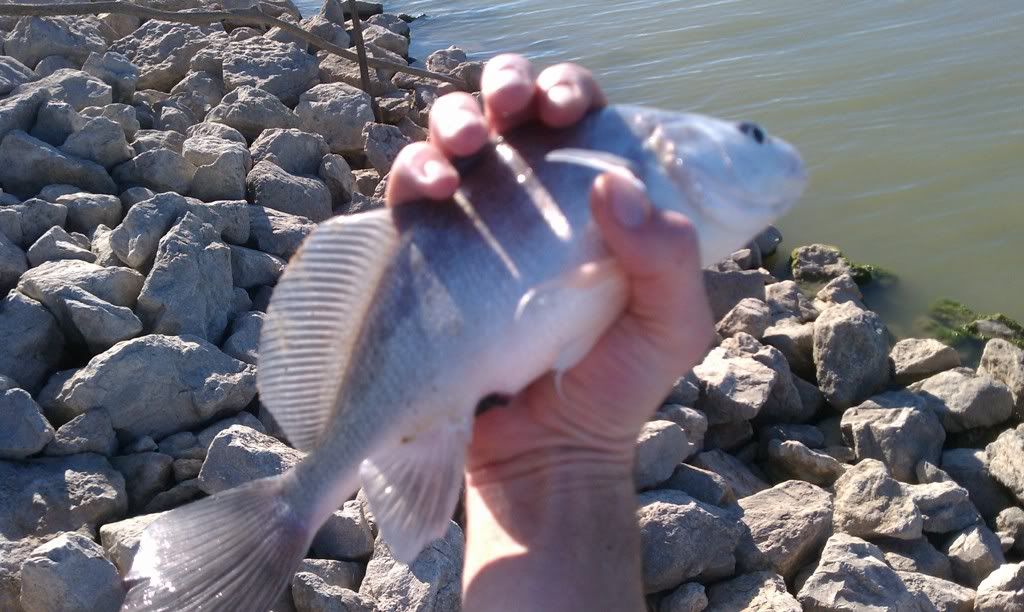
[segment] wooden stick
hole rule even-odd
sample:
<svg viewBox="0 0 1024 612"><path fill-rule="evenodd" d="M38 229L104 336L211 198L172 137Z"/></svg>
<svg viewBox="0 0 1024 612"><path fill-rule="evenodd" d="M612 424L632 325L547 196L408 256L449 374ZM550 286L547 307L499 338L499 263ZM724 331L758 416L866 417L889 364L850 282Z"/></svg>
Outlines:
<svg viewBox="0 0 1024 612"><path fill-rule="evenodd" d="M374 114L376 121L380 122L382 118L380 110L375 101L371 88L367 58L362 32L362 27L356 0L348 0L348 4L352 23L352 31L357 52L360 75L363 90L370 96L371 108Z"/></svg>
<svg viewBox="0 0 1024 612"><path fill-rule="evenodd" d="M141 18L197 25L207 25L220 22L229 21L235 24L251 26L278 27L317 48L356 62L360 61L358 54L334 44L293 24L264 14L256 6L242 10L185 12L164 11L134 4L120 0L101 0L103 1L60 4L0 4L0 16L76 16L106 13L124 14ZM455 77L367 56L366 61L369 67L405 73L449 83L465 89L467 84Z"/></svg>

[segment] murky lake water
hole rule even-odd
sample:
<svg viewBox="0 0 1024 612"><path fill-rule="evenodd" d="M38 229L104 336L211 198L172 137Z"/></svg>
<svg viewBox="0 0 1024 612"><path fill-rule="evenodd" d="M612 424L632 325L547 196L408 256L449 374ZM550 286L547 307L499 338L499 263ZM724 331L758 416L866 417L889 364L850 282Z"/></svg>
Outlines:
<svg viewBox="0 0 1024 612"><path fill-rule="evenodd" d="M413 55L420 56L455 43L480 60L503 51L523 52L542 65L575 60L595 70L613 101L645 104L757 121L800 147L811 171L811 185L801 204L780 223L788 248L812 241L840 245L853 260L881 265L898 275L899 284L872 303L898 333L908 333L911 321L940 296L960 300L980 311L1001 311L1024 320L1024 2L1005 0L966 2L959 0L849 1L804 0L687 2L677 0L602 2L531 0L485 2L481 0L385 1L386 11L428 15L413 24Z"/></svg>

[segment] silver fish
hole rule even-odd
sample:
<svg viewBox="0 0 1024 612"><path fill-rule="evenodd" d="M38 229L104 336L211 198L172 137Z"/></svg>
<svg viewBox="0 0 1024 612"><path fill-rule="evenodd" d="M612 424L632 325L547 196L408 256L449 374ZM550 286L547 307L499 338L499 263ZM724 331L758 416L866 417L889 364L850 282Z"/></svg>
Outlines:
<svg viewBox="0 0 1024 612"><path fill-rule="evenodd" d="M273 295L261 339L258 375L260 397L292 444L310 453L290 473L249 483L172 511L146 529L130 572L125 610L266 610L281 593L323 522L362 486L386 542L397 559L411 562L428 542L444 534L457 502L475 407L485 395L514 394L548 371L565 371L582 358L625 307L627 281L603 244L590 216L589 189L599 171L626 172L643 182L655 207L683 212L697 228L702 264L711 265L746 243L799 199L806 181L802 160L792 146L751 124L636 107L612 106L592 113L574 127L557 130L531 124L493 142L462 167L462 186L451 202L398 207L331 219L316 228L290 263Z"/></svg>

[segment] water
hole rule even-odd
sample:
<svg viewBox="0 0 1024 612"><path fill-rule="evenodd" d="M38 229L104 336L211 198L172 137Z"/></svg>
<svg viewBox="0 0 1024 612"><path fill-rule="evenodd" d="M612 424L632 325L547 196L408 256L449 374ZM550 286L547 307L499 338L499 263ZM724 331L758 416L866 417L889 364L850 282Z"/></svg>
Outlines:
<svg viewBox="0 0 1024 612"><path fill-rule="evenodd" d="M408 0L384 2L387 11L429 15L413 24L413 55L420 56L455 43L480 60L504 51L524 53L541 65L573 60L594 69L613 101L645 104L757 121L800 147L811 172L811 184L802 204L780 222L788 247L822 241L840 246L853 260L877 264L897 274L900 282L872 304L899 333L910 333L912 321L935 299L949 296L984 312L999 311L1024 320L1024 110L1024 2L1005 0L966 2L959 0L851 1L804 0L689 2L670 0L607 2L515 0L505 2Z"/></svg>

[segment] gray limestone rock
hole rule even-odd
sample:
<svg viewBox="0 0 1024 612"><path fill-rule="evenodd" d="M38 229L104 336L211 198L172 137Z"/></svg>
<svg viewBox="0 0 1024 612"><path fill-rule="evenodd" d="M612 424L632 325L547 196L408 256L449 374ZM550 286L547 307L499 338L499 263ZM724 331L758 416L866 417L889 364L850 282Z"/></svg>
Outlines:
<svg viewBox="0 0 1024 612"><path fill-rule="evenodd" d="M801 612L801 606L797 599L787 591L785 582L781 576L772 571L761 571L737 576L729 580L715 584L707 590L708 602L707 612L729 612L739 610L753 610L769 612Z"/></svg>
<svg viewBox="0 0 1024 612"><path fill-rule="evenodd" d="M205 493L212 494L225 490L255 479L281 474L293 467L304 457L305 453L291 448L274 438L244 426L234 425L219 433L211 443L199 476L200 486Z"/></svg>
<svg viewBox="0 0 1024 612"><path fill-rule="evenodd" d="M951 534L942 550L950 559L954 579L961 584L975 588L990 574L998 568L1005 560L998 537L983 524L977 524Z"/></svg>
<svg viewBox="0 0 1024 612"><path fill-rule="evenodd" d="M21 605L26 611L41 610L56 612L118 612L125 592L115 566L107 559L101 546L88 537L78 532L66 532L35 549L23 563L21 574L22 586L20 598Z"/></svg>
<svg viewBox="0 0 1024 612"><path fill-rule="evenodd" d="M142 534L146 527L161 516L160 512L131 517L120 521L104 524L99 530L100 541L108 556L114 563L120 573L125 576L130 568L139 544Z"/></svg>
<svg viewBox="0 0 1024 612"><path fill-rule="evenodd" d="M716 332L725 337L732 336L739 332L747 333L759 340L763 337L765 330L770 326L770 313L768 305L764 301L753 298L744 298L723 317L716 325Z"/></svg>
<svg viewBox="0 0 1024 612"><path fill-rule="evenodd" d="M975 612L1004 612L1024 609L1024 563L1016 563L1014 564L1004 564L990 574L978 585L974 607Z"/></svg>
<svg viewBox="0 0 1024 612"><path fill-rule="evenodd" d="M96 193L116 193L116 185L103 167L97 163L72 156L22 131L15 130L7 134L0 143L0 182L5 190L28 196L53 183L62 183L74 185L85 191Z"/></svg>
<svg viewBox="0 0 1024 612"><path fill-rule="evenodd" d="M351 168L343 156L335 154L329 154L322 157L317 175L326 183L332 196L333 208L336 210L348 203L355 188L355 180Z"/></svg>
<svg viewBox="0 0 1024 612"><path fill-rule="evenodd" d="M692 458L691 463L697 467L717 474L723 478L735 494L737 499L740 499L769 488L767 484L756 475L745 465L733 456L720 450L711 450L699 454Z"/></svg>
<svg viewBox="0 0 1024 612"><path fill-rule="evenodd" d="M50 55L39 61L34 72L38 78L45 78L62 69L77 69L81 66L75 62L61 55Z"/></svg>
<svg viewBox="0 0 1024 612"><path fill-rule="evenodd" d="M30 135L56 147L61 146L70 135L83 127L88 119L83 116L68 103L54 100L45 100L39 107L34 124L31 128Z"/></svg>
<svg viewBox="0 0 1024 612"><path fill-rule="evenodd" d="M122 266L126 265L117 257L111 246L110 239L111 230L105 225L101 224L95 229L91 243L90 249L96 257L95 263L102 266Z"/></svg>
<svg viewBox="0 0 1024 612"><path fill-rule="evenodd" d="M762 342L779 350L786 358L792 372L797 376L806 380L815 380L816 374L816 367L813 360L814 322L796 323L791 320L771 326L765 330Z"/></svg>
<svg viewBox="0 0 1024 612"><path fill-rule="evenodd" d="M5 347L0 353L0 374L16 381L19 386L35 393L42 385L50 373L55 370L62 356L65 340L55 317L40 303L16 291L11 291L0 303L0 346Z"/></svg>
<svg viewBox="0 0 1024 612"><path fill-rule="evenodd" d="M22 84L38 78L32 70L16 59L7 55L0 56L0 96L5 96Z"/></svg>
<svg viewBox="0 0 1024 612"><path fill-rule="evenodd" d="M982 355L978 373L987 375L1007 386L1011 392L1015 401L1014 414L1015 419L1024 419L1024 349L1002 339L997 338L987 341Z"/></svg>
<svg viewBox="0 0 1024 612"><path fill-rule="evenodd" d="M1018 502L1024 501L1024 425L1018 425L1016 429L1009 429L1003 432L991 443L985 448L986 467L989 473L1000 483L1016 496Z"/></svg>
<svg viewBox="0 0 1024 612"><path fill-rule="evenodd" d="M87 411L69 421L56 430L53 438L44 449L44 454L51 456L62 456L88 452L111 456L117 451L118 443L108 411L101 406Z"/></svg>
<svg viewBox="0 0 1024 612"><path fill-rule="evenodd" d="M110 463L124 476L129 502L129 507L137 512L145 507L155 495L173 486L172 457L156 452L143 452L113 457Z"/></svg>
<svg viewBox="0 0 1024 612"><path fill-rule="evenodd" d="M186 134L188 138L210 137L238 143L244 146L248 146L246 139L239 131L222 123L206 121L189 127Z"/></svg>
<svg viewBox="0 0 1024 612"><path fill-rule="evenodd" d="M302 130L319 134L324 137L333 153L342 153L359 151L363 146L363 128L374 121L369 95L355 87L342 83L325 83L311 88L300 96L295 112Z"/></svg>
<svg viewBox="0 0 1024 612"><path fill-rule="evenodd" d="M147 187L158 193L169 191L184 194L189 192L197 167L175 151L167 149L152 149L140 153L135 157L113 169L112 175L123 187L138 186Z"/></svg>
<svg viewBox="0 0 1024 612"><path fill-rule="evenodd" d="M270 161L290 174L303 175L316 175L324 156L330 152L326 141L319 134L293 129L266 129L253 143L250 149L253 162Z"/></svg>
<svg viewBox="0 0 1024 612"><path fill-rule="evenodd" d="M230 305L233 299L231 251L221 240L215 229L190 212L186 212L184 216L160 241L153 267L139 295L137 311L147 330L155 333L179 335L190 334L218 344L228 325Z"/></svg>
<svg viewBox="0 0 1024 612"><path fill-rule="evenodd" d="M716 321L720 320L737 304L744 298L755 298L761 300L765 300L765 286L764 279L758 271L724 271L704 270L703 274L705 287L713 317Z"/></svg>
<svg viewBox="0 0 1024 612"><path fill-rule="evenodd" d="M59 411L70 419L97 406L107 407L114 427L130 436L153 435L158 436L192 428L220 415L239 411L251 401L255 394L255 369L222 353L214 346L198 338L180 338L157 335L148 335L120 343L94 358L83 368L75 372L61 387L56 397Z"/></svg>
<svg viewBox="0 0 1024 612"><path fill-rule="evenodd" d="M136 132L131 145L136 154L140 154L150 151L162 149L170 150L176 153L181 153L183 148L183 144L186 139L182 133L170 130L143 129Z"/></svg>
<svg viewBox="0 0 1024 612"><path fill-rule="evenodd" d="M1009 419L1013 411L1014 400L1010 390L1002 383L985 374L976 374L972 369L960 367L941 372L911 385L909 389L926 399L928 407L940 417L945 430L952 433L996 425Z"/></svg>
<svg viewBox="0 0 1024 612"><path fill-rule="evenodd" d="M975 507L971 504L967 490L953 482L944 482L913 485L907 485L905 489L923 516L923 530L932 533L947 533L982 521L981 517Z"/></svg>
<svg viewBox="0 0 1024 612"><path fill-rule="evenodd" d="M100 266L96 264L78 260L63 260L46 262L26 272L19 281L18 290L24 294L43 303L60 320L67 330L71 326L64 302L69 297L81 297L77 289L117 306L134 308L144 279L139 273L127 268Z"/></svg>
<svg viewBox="0 0 1024 612"><path fill-rule="evenodd" d="M692 582L685 583L669 593L661 600L658 608L658 612L700 612L706 609L708 602L704 586L698 583Z"/></svg>
<svg viewBox="0 0 1024 612"><path fill-rule="evenodd" d="M794 478L811 483L823 486L830 486L846 472L847 467L830 455L810 449L799 441L774 439L769 442L767 448L768 464L765 469L778 479Z"/></svg>
<svg viewBox="0 0 1024 612"><path fill-rule="evenodd" d="M800 567L809 562L831 534L833 507L831 494L815 485L795 480L791 480L739 500L738 504L742 511L740 520L748 526L756 546L769 560L774 570L787 579L792 578Z"/></svg>
<svg viewBox="0 0 1024 612"><path fill-rule="evenodd" d="M369 163L383 175L386 175L391 169L393 163L401 149L411 142L396 126L378 123L369 123L364 126L362 133L364 149Z"/></svg>
<svg viewBox="0 0 1024 612"><path fill-rule="evenodd" d="M68 230L82 233L90 237L100 224L115 228L121 221L123 206L119 198L114 195L82 193L73 193L59 196L55 201L67 208L67 226Z"/></svg>
<svg viewBox="0 0 1024 612"><path fill-rule="evenodd" d="M712 351L711 355L721 354L728 358L749 357L774 371L777 376L776 382L772 385L768 399L756 416L758 422L797 422L804 421L812 417L814 413L806 409L799 390L785 357L778 349L761 344L752 336L739 330L732 337L724 339L718 347Z"/></svg>
<svg viewBox="0 0 1024 612"><path fill-rule="evenodd" d="M885 561L894 569L898 571L915 572L925 574L946 580L950 580L952 576L951 564L947 556L940 552L925 538L913 540L905 540L882 538L874 541L884 553Z"/></svg>
<svg viewBox="0 0 1024 612"><path fill-rule="evenodd" d="M826 282L843 275L852 273L852 268L849 262L836 247L822 244L813 244L794 249L791 256L791 261L794 278L798 281L805 282Z"/></svg>
<svg viewBox="0 0 1024 612"><path fill-rule="evenodd" d="M198 26L153 20L148 20L141 27L110 45L109 50L123 55L133 64L138 67L139 73L137 89L153 89L167 92L186 75L192 57L213 38L217 35L223 36L223 27L219 24L211 26Z"/></svg>
<svg viewBox="0 0 1024 612"><path fill-rule="evenodd" d="M314 222L324 221L332 215L331 194L326 185L317 178L292 175L269 161L263 161L256 164L246 179L247 191L250 199L255 205L305 217Z"/></svg>
<svg viewBox="0 0 1024 612"><path fill-rule="evenodd" d="M671 477L660 486L666 489L674 489L682 491L699 501L716 506L725 507L736 501L736 496L727 482L723 477L714 472L695 467L685 463L680 463L675 469Z"/></svg>
<svg viewBox="0 0 1024 612"><path fill-rule="evenodd" d="M205 121L222 123L237 130L250 141L256 139L263 130L273 128L286 128L299 127L299 118L274 95L256 87L241 86L226 94L219 104L211 110ZM329 121L328 117L320 117L325 121ZM339 118L335 117L330 121L338 121Z"/></svg>
<svg viewBox="0 0 1024 612"><path fill-rule="evenodd" d="M836 493L833 520L835 530L855 536L868 538L887 537L910 540L921 538L924 518L901 484L889 476L888 469L880 462L873 459L865 459L851 468L834 483Z"/></svg>
<svg viewBox="0 0 1024 612"><path fill-rule="evenodd" d="M730 357L721 349L714 349L693 371L700 382L701 396L695 407L707 414L709 424L713 425L751 419L758 415L769 401L773 389L779 380L779 374L775 371L750 357Z"/></svg>
<svg viewBox="0 0 1024 612"><path fill-rule="evenodd" d="M85 107L80 113L83 118L102 117L112 120L120 126L124 132L126 139L131 140L141 128L135 108L129 104L117 103L114 103L103 106Z"/></svg>
<svg viewBox="0 0 1024 612"><path fill-rule="evenodd" d="M975 591L947 580L930 576L925 574L913 572L896 571L900 578L910 592L934 605L936 610L943 612L972 612L974 609Z"/></svg>
<svg viewBox="0 0 1024 612"><path fill-rule="evenodd" d="M904 482L914 482L916 464L922 460L938 463L945 438L945 433L939 419L927 408L919 397L904 391L894 391L875 396L861 404L845 411L842 416L841 425L846 444L853 448L858 459L871 458L880 460L890 469L894 478Z"/></svg>
<svg viewBox="0 0 1024 612"><path fill-rule="evenodd" d="M374 535L358 501L350 500L345 503L341 509L332 514L316 534L312 544L313 551L319 555L329 559L346 560L364 559L372 554L374 546Z"/></svg>
<svg viewBox="0 0 1024 612"><path fill-rule="evenodd" d="M859 308L848 302L829 308L816 319L814 325L814 360L816 365L818 385L831 405L837 409L844 409L856 404L882 388L888 383L890 375L888 333L877 314Z"/></svg>
<svg viewBox="0 0 1024 612"><path fill-rule="evenodd" d="M732 574L735 561L734 553L742 531L734 518L721 509L701 503L680 491L666 489L647 492L639 496L638 518L640 526L643 568L644 589L648 593L674 588L685 581L699 576L709 579L726 577Z"/></svg>
<svg viewBox="0 0 1024 612"><path fill-rule="evenodd" d="M172 97L178 97L182 105L186 106L195 118L201 119L222 100L225 92L224 82L220 77L204 71L194 71L187 74L185 78L171 89ZM185 131L188 136L192 137L192 126Z"/></svg>
<svg viewBox="0 0 1024 612"><path fill-rule="evenodd" d="M1012 506L1001 511L995 518L995 526L997 535L1002 539L1005 537L1011 542L1011 547L1017 554L1024 553L1024 510L1016 506Z"/></svg>
<svg viewBox="0 0 1024 612"><path fill-rule="evenodd" d="M989 460L986 451L969 448L955 448L942 453L941 468L958 484L966 489L973 504L986 519L994 518L999 512L1013 503L1011 496L1003 485L994 478L988 467Z"/></svg>
<svg viewBox="0 0 1024 612"><path fill-rule="evenodd" d="M8 238L5 233L0 232L0 293L6 294L7 290L16 285L21 275L28 269L30 260L26 258L26 252Z"/></svg>
<svg viewBox="0 0 1024 612"><path fill-rule="evenodd" d="M935 339L926 339L908 338L899 341L894 345L890 353L890 357L894 364L894 381L898 384L907 385L946 370L961 366L959 354L956 350Z"/></svg>
<svg viewBox="0 0 1024 612"><path fill-rule="evenodd" d="M27 132L33 128L40 108L46 105L48 101L44 91L36 91L6 96L0 99L0 138L14 130ZM70 111L75 111L68 106Z"/></svg>
<svg viewBox="0 0 1024 612"><path fill-rule="evenodd" d="M204 201L245 199L246 193L245 179L252 166L252 157L244 144L211 136L192 136L183 143L183 157L197 167L193 179L190 193L194 197Z"/></svg>
<svg viewBox="0 0 1024 612"><path fill-rule="evenodd" d="M876 546L856 537L843 533L837 533L829 538L822 553L818 566L803 585L797 596L804 610L814 612L839 611L854 612L864 610L893 610L926 612L932 610L927 601L908 590L898 574L886 565L881 551Z"/></svg>
<svg viewBox="0 0 1024 612"><path fill-rule="evenodd" d="M266 316L263 312L251 311L239 315L232 323L230 334L223 344L222 350L227 354L241 361L255 365L257 361L260 335Z"/></svg>
<svg viewBox="0 0 1024 612"><path fill-rule="evenodd" d="M14 94L28 94L38 91L44 93L47 99L66 102L77 111L90 106L101 106L112 103L112 88L95 77L80 70L66 68L62 68L43 78L21 85L15 90Z"/></svg>
<svg viewBox="0 0 1024 612"><path fill-rule="evenodd" d="M28 67L35 68L40 60L48 56L58 55L66 57L80 64L86 60L90 52L102 52L107 48L107 43L100 34L93 20L69 17L50 17L28 16L20 19L4 41L4 54L10 56Z"/></svg>
<svg viewBox="0 0 1024 612"><path fill-rule="evenodd" d="M860 307L865 307L862 301L863 297L853 277L849 274L842 274L829 281L816 295L816 299L820 302L824 302L823 307L827 307L833 304L838 304L846 302L851 302Z"/></svg>
<svg viewBox="0 0 1024 612"><path fill-rule="evenodd" d="M236 425L241 425L264 434L268 433L265 428L262 422L250 413L244 411L220 420L200 430L196 435L196 440L200 448L203 449L203 457L206 457L206 452L212 443L213 439L223 431Z"/></svg>
<svg viewBox="0 0 1024 612"><path fill-rule="evenodd" d="M96 77L111 86L113 100L118 103L131 104L136 85L139 78L139 69L122 54L115 52L98 53L94 52L88 56L82 68L83 71Z"/></svg>
<svg viewBox="0 0 1024 612"><path fill-rule="evenodd" d="M318 54L320 60L319 69L319 79L322 84L344 84L352 87L361 88L361 74L358 62L339 56L322 52ZM369 91L375 96L384 96L396 91L396 87L392 80L395 75L394 70L369 68ZM366 45L366 52L368 57L390 61L403 60L386 51L373 45Z"/></svg>
<svg viewBox="0 0 1024 612"><path fill-rule="evenodd" d="M81 128L70 135L59 149L68 155L78 158L94 162L108 169L127 161L133 156L134 152L128 145L123 128L113 120L103 117L96 117L88 120Z"/></svg>
<svg viewBox="0 0 1024 612"><path fill-rule="evenodd" d="M261 251L230 245L232 272L235 286L249 289L264 285L274 285L282 273L287 262L281 258Z"/></svg>
<svg viewBox="0 0 1024 612"><path fill-rule="evenodd" d="M276 96L286 105L295 105L300 95L316 83L318 76L318 66L316 58L294 44L280 43L265 37L259 37L241 41L230 41L223 51L223 81L227 92L243 86L257 87Z"/></svg>
<svg viewBox="0 0 1024 612"><path fill-rule="evenodd" d="M787 280L769 284L765 288L765 301L769 307L771 320L773 325L788 324L800 324L810 322L816 319L819 314L811 300L807 298L797 283L793 281Z"/></svg>
<svg viewBox="0 0 1024 612"><path fill-rule="evenodd" d="M645 423L638 437L634 467L634 481L638 489L645 489L654 487L668 479L672 474L676 466L680 464L688 453L689 445L684 431L676 424L669 421L658 420Z"/></svg>
<svg viewBox="0 0 1024 612"><path fill-rule="evenodd" d="M445 610L459 610L461 605L461 577L464 552L464 539L463 532L456 523L452 522L443 538L436 540L429 546L409 565L400 562L393 558L387 545L379 539L367 567L365 576L359 588L359 594L371 599L380 610L438 611Z"/></svg>
<svg viewBox="0 0 1024 612"><path fill-rule="evenodd" d="M354 591L359 586L357 579L361 573L361 568L356 564L334 561L308 559L304 561L292 579L291 592L296 612L374 612L377 608L371 599Z"/></svg>
<svg viewBox="0 0 1024 612"><path fill-rule="evenodd" d="M43 415L38 405L26 391L15 388L0 393L0 459L21 459L32 455L42 450L53 437L55 431Z"/></svg>

